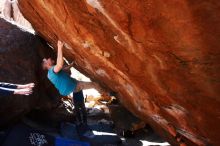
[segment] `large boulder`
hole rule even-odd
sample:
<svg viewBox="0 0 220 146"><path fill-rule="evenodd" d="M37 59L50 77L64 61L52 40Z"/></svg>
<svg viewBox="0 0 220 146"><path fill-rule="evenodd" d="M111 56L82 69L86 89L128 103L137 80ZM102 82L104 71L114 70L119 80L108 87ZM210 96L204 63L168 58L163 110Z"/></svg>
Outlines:
<svg viewBox="0 0 220 146"><path fill-rule="evenodd" d="M11 24L3 19L0 19L0 82L6 82L18 84L23 84L33 82L36 84L36 87L33 94L29 96L23 96L13 95L8 97L6 96L0 96L0 128L15 121L19 119L25 115L25 114L34 109L42 109L47 110L58 104L59 100L59 95L54 88L47 79L45 72L42 71L41 66L41 61L42 57L50 55L50 51L45 44L41 40L41 39L26 31L21 29L16 26Z"/></svg>
<svg viewBox="0 0 220 146"><path fill-rule="evenodd" d="M58 38L65 42L65 46L64 53L66 58L74 60L77 68L84 73L104 86L118 93L118 96L123 105L133 113L153 126L157 131L174 145L179 145L182 141L189 145L220 145L219 136L220 138L220 89L220 50L220 5L219 0L171 0L167 1L157 0L119 0L115 1L105 0L39 0L18 0L19 6L23 14L33 26L35 30L53 46L55 46Z"/></svg>

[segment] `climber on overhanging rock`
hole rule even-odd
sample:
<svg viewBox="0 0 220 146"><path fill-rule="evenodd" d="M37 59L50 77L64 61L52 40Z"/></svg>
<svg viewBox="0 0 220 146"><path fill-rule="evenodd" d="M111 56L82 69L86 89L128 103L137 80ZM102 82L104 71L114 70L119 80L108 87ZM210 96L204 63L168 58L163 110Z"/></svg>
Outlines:
<svg viewBox="0 0 220 146"><path fill-rule="evenodd" d="M8 96L13 94L24 95L30 95L32 92L32 90L35 85L34 83L31 83L23 85L16 84L4 83L0 82L0 96Z"/></svg>
<svg viewBox="0 0 220 146"><path fill-rule="evenodd" d="M44 70L48 70L48 77L49 79L54 85L58 90L61 95L66 96L70 95L72 93L77 93L85 89L90 89L94 88L103 93L103 92L100 86L97 84L93 82L87 82L79 81L75 79L70 77L64 70L63 67L64 63L63 56L63 49L64 43L60 41L58 41L57 45L58 49L57 54L57 61L55 65L55 61L51 58L44 58L42 64L42 66ZM82 121L84 122L79 124L86 124L84 119L82 119L82 117L86 117L86 110L84 102L84 99L73 97L73 99L75 106L75 110L77 117L77 121ZM81 112L82 111L83 116L78 112Z"/></svg>

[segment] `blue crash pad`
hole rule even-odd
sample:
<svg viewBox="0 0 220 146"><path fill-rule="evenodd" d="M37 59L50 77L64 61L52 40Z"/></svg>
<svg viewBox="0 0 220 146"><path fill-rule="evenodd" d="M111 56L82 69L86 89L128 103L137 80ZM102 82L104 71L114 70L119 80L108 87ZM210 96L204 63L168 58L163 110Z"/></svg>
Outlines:
<svg viewBox="0 0 220 146"><path fill-rule="evenodd" d="M88 143L74 140L67 139L61 138L59 138L57 136L56 140L55 144L56 142L56 146L90 146Z"/></svg>
<svg viewBox="0 0 220 146"><path fill-rule="evenodd" d="M32 128L24 124L19 124L15 126L9 131L9 132L2 145L3 146L91 146L87 143L75 140L72 140L64 138L54 136L50 135L38 130Z"/></svg>

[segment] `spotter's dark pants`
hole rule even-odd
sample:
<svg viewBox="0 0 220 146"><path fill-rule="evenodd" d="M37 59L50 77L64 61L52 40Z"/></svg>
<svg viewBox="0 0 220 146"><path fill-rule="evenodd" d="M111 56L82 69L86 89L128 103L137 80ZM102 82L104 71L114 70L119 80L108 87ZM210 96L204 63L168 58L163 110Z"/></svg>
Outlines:
<svg viewBox="0 0 220 146"><path fill-rule="evenodd" d="M75 109L76 119L78 124L81 125L86 125L87 123L87 114L85 105L84 98L82 90L81 91L74 93L73 94L73 98Z"/></svg>

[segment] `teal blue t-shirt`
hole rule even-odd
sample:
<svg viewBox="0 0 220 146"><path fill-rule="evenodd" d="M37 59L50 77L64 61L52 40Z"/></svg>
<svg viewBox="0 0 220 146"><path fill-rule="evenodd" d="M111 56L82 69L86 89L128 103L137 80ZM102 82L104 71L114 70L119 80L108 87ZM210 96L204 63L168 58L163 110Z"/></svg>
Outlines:
<svg viewBox="0 0 220 146"><path fill-rule="evenodd" d="M77 81L69 76L67 73L62 70L60 72L56 73L54 71L54 65L50 70L49 68L48 74L48 78L54 85L58 90L61 95L66 96L72 93L75 89L77 85Z"/></svg>

